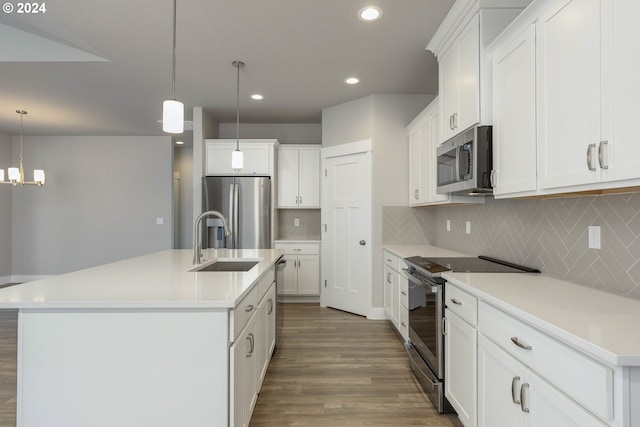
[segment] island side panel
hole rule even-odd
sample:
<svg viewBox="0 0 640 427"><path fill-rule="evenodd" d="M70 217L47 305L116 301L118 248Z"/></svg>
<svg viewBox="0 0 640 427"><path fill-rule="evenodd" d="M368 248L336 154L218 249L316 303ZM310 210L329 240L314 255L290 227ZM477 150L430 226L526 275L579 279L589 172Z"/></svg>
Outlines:
<svg viewBox="0 0 640 427"><path fill-rule="evenodd" d="M228 310L175 310L165 309L113 310L51 310L21 309L19 313L17 427L64 426L68 427L147 426L161 427L190 426L228 426Z"/></svg>

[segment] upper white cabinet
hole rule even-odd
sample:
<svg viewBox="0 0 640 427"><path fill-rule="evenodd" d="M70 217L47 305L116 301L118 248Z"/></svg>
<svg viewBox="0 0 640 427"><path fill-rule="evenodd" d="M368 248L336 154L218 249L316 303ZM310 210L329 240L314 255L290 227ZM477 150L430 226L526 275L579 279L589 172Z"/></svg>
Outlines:
<svg viewBox="0 0 640 427"><path fill-rule="evenodd" d="M494 76L494 196L501 197L538 195L635 187L640 185L640 145L635 142L634 118L640 114L640 88L636 77L640 72L640 32L633 18L640 15L640 2L629 0L535 0L489 48L489 55L493 56ZM536 171L536 185L532 185L532 170ZM532 98L532 85L536 93Z"/></svg>
<svg viewBox="0 0 640 427"><path fill-rule="evenodd" d="M426 48L435 54L439 62L440 133L437 138L439 142L443 142L477 124L491 124L491 83L489 63L485 58L485 48L518 14L531 0L458 0L452 7L434 36Z"/></svg>
<svg viewBox="0 0 640 427"><path fill-rule="evenodd" d="M439 117L440 113L439 98L435 98L407 127L407 131L409 143L409 206L422 206L455 203L484 203L484 197L458 196L437 193L437 163L436 148L439 143L438 139L440 123Z"/></svg>
<svg viewBox="0 0 640 427"><path fill-rule="evenodd" d="M496 52L493 65L494 77L494 89L493 159L494 172L492 178L494 197L529 191L535 191L537 186L536 161L536 98L535 49L535 26L532 24Z"/></svg>
<svg viewBox="0 0 640 427"><path fill-rule="evenodd" d="M236 148L236 140L226 139L209 139L205 141L205 173L207 176L216 175L247 175L274 176L275 154L275 148L279 145L277 140L269 139L262 140L258 139L244 139L240 140L239 147L243 153L244 161L244 167L240 170L233 169L231 166L231 154Z"/></svg>
<svg viewBox="0 0 640 427"><path fill-rule="evenodd" d="M277 208L320 208L320 145L286 145L279 148L277 154Z"/></svg>

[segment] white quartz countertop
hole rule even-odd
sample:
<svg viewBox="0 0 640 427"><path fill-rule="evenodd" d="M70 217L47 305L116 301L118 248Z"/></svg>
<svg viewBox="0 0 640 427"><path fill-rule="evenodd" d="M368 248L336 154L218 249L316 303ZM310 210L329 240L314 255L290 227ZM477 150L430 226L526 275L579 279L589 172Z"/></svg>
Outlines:
<svg viewBox="0 0 640 427"><path fill-rule="evenodd" d="M635 328L640 322L640 301L600 291L565 281L538 274L526 273L521 274L513 273L443 273L444 278L485 301L507 312L556 338L565 344L612 365L627 366L640 366L640 334Z"/></svg>
<svg viewBox="0 0 640 427"><path fill-rule="evenodd" d="M250 250L206 249L202 251L208 263L216 259L224 260L242 258L260 262L248 272L192 272L192 250L170 250L117 262L6 288L0 290L0 308L211 308L234 308L264 273L285 253L281 250Z"/></svg>
<svg viewBox="0 0 640 427"><path fill-rule="evenodd" d="M383 245L384 249L402 258L415 256L432 257L463 257L468 255L434 246L426 245L397 245L393 244L391 245Z"/></svg>

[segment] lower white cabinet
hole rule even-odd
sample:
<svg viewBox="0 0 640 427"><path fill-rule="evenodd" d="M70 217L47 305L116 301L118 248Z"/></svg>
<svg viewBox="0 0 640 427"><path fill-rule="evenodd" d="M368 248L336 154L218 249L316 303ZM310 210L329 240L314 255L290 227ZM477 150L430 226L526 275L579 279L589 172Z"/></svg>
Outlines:
<svg viewBox="0 0 640 427"><path fill-rule="evenodd" d="M399 290L400 274L389 267L385 265L384 270L384 275L385 279L384 284L384 307L388 318L394 325L397 329L399 326L399 317L400 305L399 300L400 292Z"/></svg>
<svg viewBox="0 0 640 427"><path fill-rule="evenodd" d="M594 417L487 338L481 335L478 339L478 427L603 427L607 425ZM562 364L562 360L557 360L557 364Z"/></svg>
<svg viewBox="0 0 640 427"><path fill-rule="evenodd" d="M275 320L275 315L276 292L275 285L272 285L258 305L257 318L260 320L258 325L259 331L258 338L256 343L259 374L259 379L258 388L260 388L265 378L270 359L275 347L275 333L276 325Z"/></svg>
<svg viewBox="0 0 640 427"><path fill-rule="evenodd" d="M400 257L389 251L385 250L383 254L385 264L383 269L384 277L383 281L384 287L384 308L387 317L395 327L406 342L409 338L408 334L409 326L408 299L408 280L402 270L406 265Z"/></svg>
<svg viewBox="0 0 640 427"><path fill-rule="evenodd" d="M231 364L230 369L230 398L231 416L230 425L236 427L244 427L248 426L257 400L258 392L258 356L256 351L257 323L257 316L253 316L239 337L230 348L230 360Z"/></svg>
<svg viewBox="0 0 640 427"><path fill-rule="evenodd" d="M476 359L477 355L477 332L476 328L467 323L447 308L446 317L445 352L448 356L445 360L445 395L456 411L459 418L465 427L476 427L477 393Z"/></svg>
<svg viewBox="0 0 640 427"><path fill-rule="evenodd" d="M315 242L306 243L306 242L287 243L275 242L275 249L283 249L285 252L284 258L287 262L284 272L284 295L296 296L318 296L320 293L320 244Z"/></svg>

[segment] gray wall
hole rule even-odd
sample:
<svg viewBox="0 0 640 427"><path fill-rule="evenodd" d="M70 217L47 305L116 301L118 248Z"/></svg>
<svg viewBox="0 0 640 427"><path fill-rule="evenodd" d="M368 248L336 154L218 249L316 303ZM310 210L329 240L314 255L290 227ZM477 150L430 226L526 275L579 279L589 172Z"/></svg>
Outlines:
<svg viewBox="0 0 640 427"><path fill-rule="evenodd" d="M321 240L321 213L320 209L277 209L278 233L275 240L282 239ZM295 226L295 219L299 219L299 226Z"/></svg>
<svg viewBox="0 0 640 427"><path fill-rule="evenodd" d="M177 223L178 235L174 241L174 247L179 249L192 248L193 232L193 222L192 218L193 204L193 152L192 145L187 146L176 146L174 149L174 171L180 173L178 200L178 214Z"/></svg>
<svg viewBox="0 0 640 427"><path fill-rule="evenodd" d="M374 96L369 96L335 106L327 108L322 111L322 146L327 147L339 145L373 138L374 124Z"/></svg>
<svg viewBox="0 0 640 427"><path fill-rule="evenodd" d="M240 123L240 130L239 134L241 139L276 139L282 144L320 144L322 140L322 125L319 123L256 123ZM236 123L221 123L219 126L219 138L228 138L235 139L237 134L236 127Z"/></svg>
<svg viewBox="0 0 640 427"><path fill-rule="evenodd" d="M409 231L421 227L427 237L425 242L471 255L487 255L538 268L544 274L608 292L640 299L640 193L548 199L508 200L494 200L488 197L485 205L408 208L385 208L385 243L403 243L420 244ZM597 225L601 227L601 250L588 249L587 229L588 225ZM464 234L466 220L471 221L471 235ZM451 221L451 232L446 231L446 219Z"/></svg>
<svg viewBox="0 0 640 427"><path fill-rule="evenodd" d="M12 275L49 275L67 272L171 248L172 230L172 149L170 137L126 137L30 136L24 138L25 169L42 168L46 171L46 184L43 188L29 187L14 189L12 208ZM163 218L164 225L156 225L156 218Z"/></svg>
<svg viewBox="0 0 640 427"><path fill-rule="evenodd" d="M0 283L8 282L11 275L11 224L11 218L12 200L11 202L12 186L5 184L0 184ZM5 179L7 179L7 168L14 165L12 161L12 153L11 136L0 134L0 168L5 170Z"/></svg>

